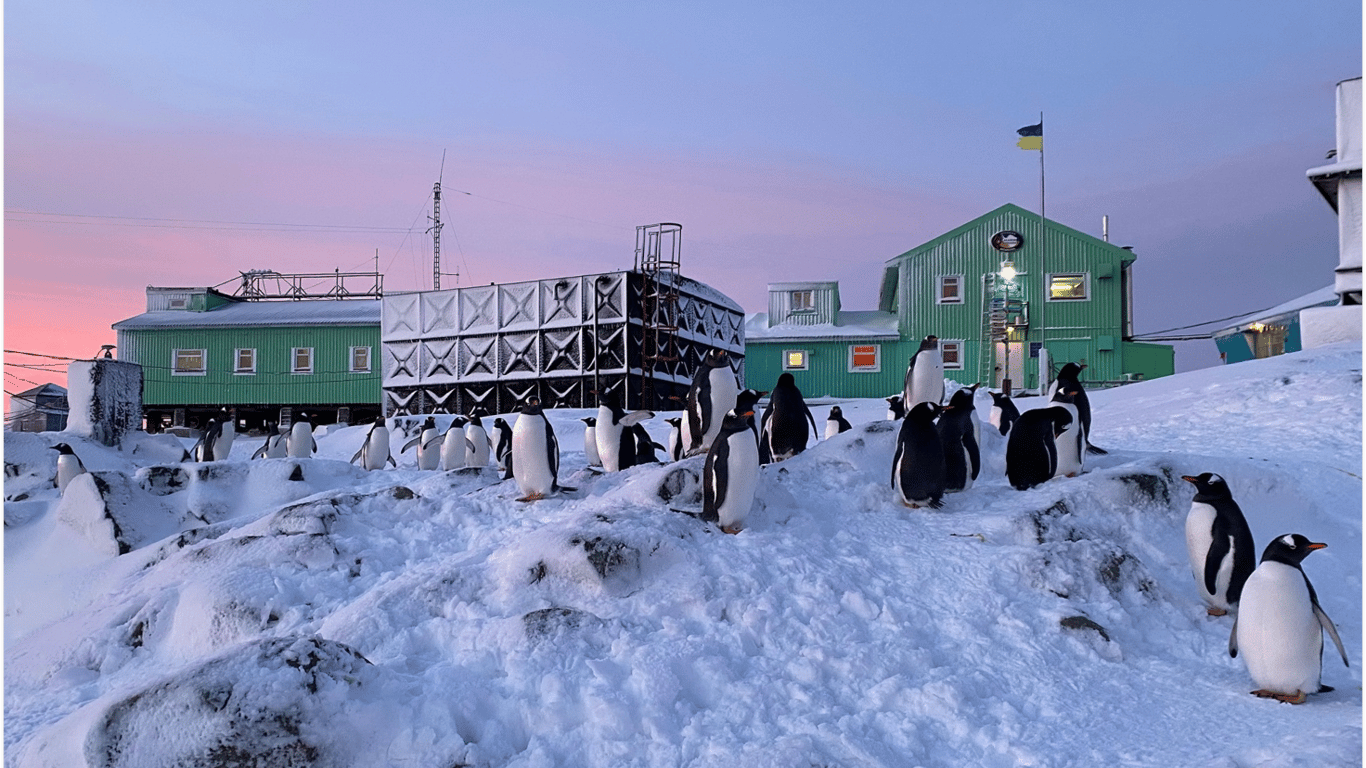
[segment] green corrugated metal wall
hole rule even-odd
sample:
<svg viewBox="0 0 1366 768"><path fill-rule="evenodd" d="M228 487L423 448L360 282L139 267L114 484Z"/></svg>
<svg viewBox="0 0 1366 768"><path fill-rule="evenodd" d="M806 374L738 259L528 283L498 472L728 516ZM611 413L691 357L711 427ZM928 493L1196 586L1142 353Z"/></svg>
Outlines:
<svg viewBox="0 0 1366 768"><path fill-rule="evenodd" d="M783 350L807 350L810 355L809 370L786 371L793 374L795 382L805 397L880 398L898 393L902 390L907 362L919 347L919 343L893 340L757 342L750 339L746 346L745 370L747 387L767 392L771 390L782 372ZM881 370L877 372L849 372L848 367L849 347L854 344L863 345L878 344L881 348Z"/></svg>

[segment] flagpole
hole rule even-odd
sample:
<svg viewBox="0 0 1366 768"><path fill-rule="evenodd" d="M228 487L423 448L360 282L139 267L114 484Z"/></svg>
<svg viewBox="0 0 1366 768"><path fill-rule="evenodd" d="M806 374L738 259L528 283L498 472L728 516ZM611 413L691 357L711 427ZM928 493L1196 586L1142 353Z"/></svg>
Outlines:
<svg viewBox="0 0 1366 768"><path fill-rule="evenodd" d="M1045 348L1046 334L1046 327L1044 319L1044 311L1048 298L1048 291L1046 267L1046 235L1044 149L1042 141L1040 147L1040 221L1041 225L1040 238L1040 271L1041 289L1039 307L1037 314L1039 322L1039 333L1041 349ZM1044 381L1039 381L1040 394L1043 394ZM1040 116L1040 126L1043 126L1044 118L1042 110Z"/></svg>

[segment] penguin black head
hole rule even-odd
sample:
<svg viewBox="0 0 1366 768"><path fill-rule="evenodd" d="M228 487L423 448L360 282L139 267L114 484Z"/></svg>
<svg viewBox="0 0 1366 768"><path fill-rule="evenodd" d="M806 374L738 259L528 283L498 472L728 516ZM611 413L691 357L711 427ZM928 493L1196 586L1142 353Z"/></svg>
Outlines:
<svg viewBox="0 0 1366 768"><path fill-rule="evenodd" d="M386 426L386 420L384 416L378 416L373 422L375 426Z"/></svg>
<svg viewBox="0 0 1366 768"><path fill-rule="evenodd" d="M543 409L539 399L535 397L529 397L520 412L525 415L534 416L543 414Z"/></svg>
<svg viewBox="0 0 1366 768"><path fill-rule="evenodd" d="M908 413L906 417L909 421L917 421L931 422L943 411L942 407L937 404L926 401L916 404Z"/></svg>
<svg viewBox="0 0 1366 768"><path fill-rule="evenodd" d="M455 415L452 420L450 427L447 429L462 429L470 420L462 415Z"/></svg>
<svg viewBox="0 0 1366 768"><path fill-rule="evenodd" d="M674 427L681 427L682 418L665 418L664 421Z"/></svg>
<svg viewBox="0 0 1366 768"><path fill-rule="evenodd" d="M610 388L605 390L592 390L591 392L598 396L598 403L600 407L606 407L615 412L621 409L621 400L617 393Z"/></svg>
<svg viewBox="0 0 1366 768"><path fill-rule="evenodd" d="M1000 407L1007 403L1013 402L1009 396L1003 393L994 392L990 392L994 405Z"/></svg>
<svg viewBox="0 0 1366 768"><path fill-rule="evenodd" d="M836 405L831 407L829 419L834 419L842 417L842 411L840 407Z"/></svg>
<svg viewBox="0 0 1366 768"><path fill-rule="evenodd" d="M768 393L751 389L747 389L740 392L737 396L735 410L742 412L745 410L754 410L759 400Z"/></svg>
<svg viewBox="0 0 1366 768"><path fill-rule="evenodd" d="M1066 380L1077 381L1081 371L1085 369L1087 365L1070 362L1063 366L1057 376L1057 380Z"/></svg>
<svg viewBox="0 0 1366 768"><path fill-rule="evenodd" d="M586 427L596 427L596 417L583 417L579 419L579 420L585 423Z"/></svg>
<svg viewBox="0 0 1366 768"><path fill-rule="evenodd" d="M503 418L499 417L494 419L494 428L500 430L509 429L509 426Z"/></svg>
<svg viewBox="0 0 1366 768"><path fill-rule="evenodd" d="M481 409L477 409L470 414L469 414L466 420L469 424L476 426L482 427L481 415Z"/></svg>
<svg viewBox="0 0 1366 768"><path fill-rule="evenodd" d="M1224 498L1231 498L1231 492L1225 480L1220 476L1214 473L1207 472L1196 476L1182 476L1182 479L1194 485L1196 489L1196 499L1201 501Z"/></svg>
<svg viewBox="0 0 1366 768"><path fill-rule="evenodd" d="M792 373L782 373L777 381L775 388L795 388L795 379Z"/></svg>
<svg viewBox="0 0 1366 768"><path fill-rule="evenodd" d="M975 406L973 400L976 386L972 388L966 388L958 390L951 396L948 407L960 410L974 410Z"/></svg>
<svg viewBox="0 0 1366 768"><path fill-rule="evenodd" d="M66 443L62 442L48 447L51 449L56 450L62 455L74 455L73 449Z"/></svg>
<svg viewBox="0 0 1366 768"><path fill-rule="evenodd" d="M727 353L725 350L713 349L707 353L703 360L704 364L709 367L716 368L729 365L727 358Z"/></svg>
<svg viewBox="0 0 1366 768"><path fill-rule="evenodd" d="M1299 534L1286 534L1273 539L1267 546L1262 557L1262 562L1279 562L1297 567L1312 551L1328 547L1323 543L1316 543Z"/></svg>
<svg viewBox="0 0 1366 768"><path fill-rule="evenodd" d="M1063 434L1072 424L1073 420L1071 416L1065 409L1059 408L1053 408L1053 417L1054 435L1055 439Z"/></svg>

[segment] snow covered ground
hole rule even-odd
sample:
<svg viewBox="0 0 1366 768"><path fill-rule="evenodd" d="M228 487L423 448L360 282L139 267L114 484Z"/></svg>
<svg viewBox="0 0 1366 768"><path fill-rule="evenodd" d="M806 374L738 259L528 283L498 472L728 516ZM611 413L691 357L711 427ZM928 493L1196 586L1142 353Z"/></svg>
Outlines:
<svg viewBox="0 0 1366 768"><path fill-rule="evenodd" d="M854 429L762 471L757 509L736 537L674 510L700 509L699 458L598 476L583 469L581 410L549 413L563 447L562 482L577 492L529 504L492 469L422 473L408 452L397 470L366 472L346 463L363 439L364 427L318 429L319 459L247 460L260 441L239 438L231 462L181 465L178 439L142 436L117 452L60 434L5 434L5 761L7 766L712 766L1324 766L1361 764L1362 490L1361 345L1350 343L1092 393L1095 443L1111 452L1088 460L1087 473L1019 493L1003 480L1004 441L984 424L985 472L971 491L947 496L942 511L905 509L888 484L895 437L882 400L840 402ZM1182 529L1193 491L1180 474L1221 473L1248 517L1259 551L1273 536L1294 531L1329 545L1303 564L1350 652L1352 668L1325 653L1324 682L1337 688L1297 706L1256 698L1242 662L1225 652L1232 617L1207 617L1188 568ZM66 438L92 471L58 497L51 444ZM647 425L663 443L663 414Z"/></svg>

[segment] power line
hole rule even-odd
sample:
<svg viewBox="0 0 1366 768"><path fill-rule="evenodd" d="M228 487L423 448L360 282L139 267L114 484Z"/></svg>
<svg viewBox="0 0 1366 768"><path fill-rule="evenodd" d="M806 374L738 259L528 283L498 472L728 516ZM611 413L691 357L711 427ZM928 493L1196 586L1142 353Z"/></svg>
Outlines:
<svg viewBox="0 0 1366 768"><path fill-rule="evenodd" d="M1146 338L1175 331L1184 330L1223 321L1230 320L1266 311L1277 305L1273 305L1264 308L1247 312L1247 311L1226 317L1157 331L1134 335L1134 339ZM1194 338L1210 338L1211 336L1203 336L1191 337ZM1153 340L1168 340L1166 339L1150 339Z"/></svg>

